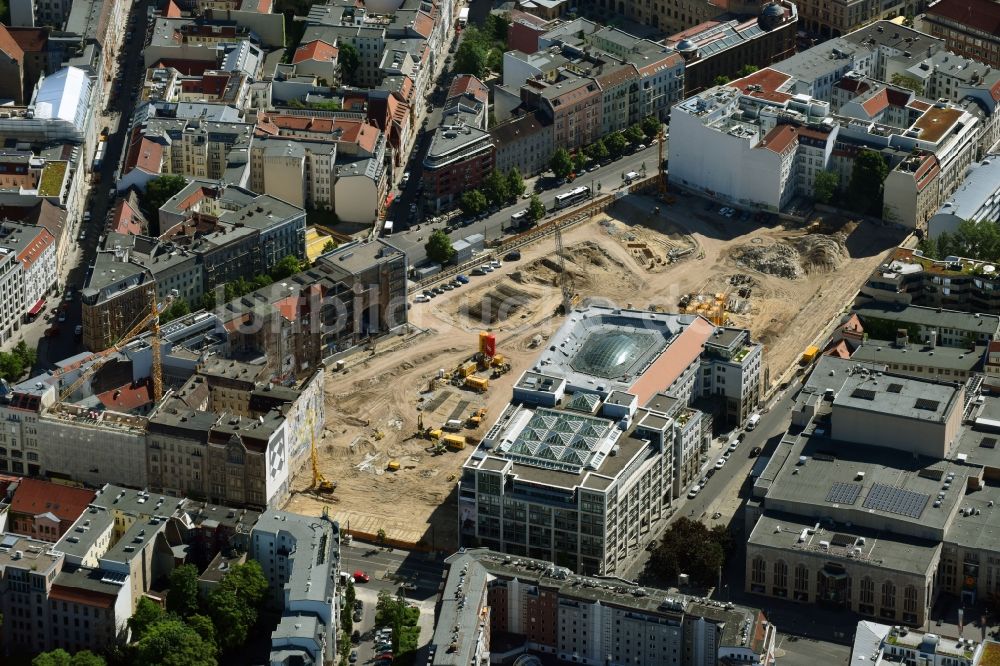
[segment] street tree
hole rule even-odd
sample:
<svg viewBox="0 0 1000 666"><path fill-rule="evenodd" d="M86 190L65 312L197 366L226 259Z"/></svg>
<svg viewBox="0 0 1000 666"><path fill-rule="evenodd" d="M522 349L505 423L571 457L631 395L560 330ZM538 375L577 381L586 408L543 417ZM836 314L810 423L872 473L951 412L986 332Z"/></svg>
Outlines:
<svg viewBox="0 0 1000 666"><path fill-rule="evenodd" d="M643 131L641 125L637 123L626 128L622 133L627 142L634 145L642 142L645 136Z"/></svg>
<svg viewBox="0 0 1000 666"><path fill-rule="evenodd" d="M615 158L619 157L624 153L628 146L628 143L624 136L619 132L614 132L605 137L604 142L611 156Z"/></svg>
<svg viewBox="0 0 1000 666"><path fill-rule="evenodd" d="M482 182L481 189L486 198L487 202L491 205L500 205L507 201L510 197L507 178L499 171L495 169L486 176Z"/></svg>
<svg viewBox="0 0 1000 666"><path fill-rule="evenodd" d="M676 581L678 574L687 573L695 583L701 585L711 585L716 581L719 569L725 562L726 548L731 547L731 540L725 529L721 531L710 530L702 523L682 516L670 526L652 552L650 560L651 568L668 581Z"/></svg>
<svg viewBox="0 0 1000 666"><path fill-rule="evenodd" d="M582 171L586 166L588 159L582 150L579 150L572 155L573 167L574 172L578 173Z"/></svg>
<svg viewBox="0 0 1000 666"><path fill-rule="evenodd" d="M648 116L641 121L641 128L644 134L649 140L657 137L662 127L662 124L659 119L654 116Z"/></svg>
<svg viewBox="0 0 1000 666"><path fill-rule="evenodd" d="M169 579L169 587L166 599L166 610L183 618L197 613L199 607L198 590L198 569L190 563L176 567L171 573Z"/></svg>
<svg viewBox="0 0 1000 666"><path fill-rule="evenodd" d="M466 216L475 216L485 210L488 204L486 197L481 191L477 189L464 191L459 200L459 208Z"/></svg>
<svg viewBox="0 0 1000 666"><path fill-rule="evenodd" d="M605 160L609 157L609 152L603 140L599 139L585 149L588 156L592 159L599 162Z"/></svg>
<svg viewBox="0 0 1000 666"><path fill-rule="evenodd" d="M270 271L271 278L275 281L282 280L303 270L302 264L298 258L293 255L287 255L275 264Z"/></svg>
<svg viewBox="0 0 1000 666"><path fill-rule="evenodd" d="M523 177L517 167L512 167L506 175L508 194L512 198L520 197L525 191L525 185Z"/></svg>
<svg viewBox="0 0 1000 666"><path fill-rule="evenodd" d="M445 231L441 229L436 229L431 234L425 245L426 256L433 262L442 264L446 264L452 260L456 253L452 243L451 239Z"/></svg>
<svg viewBox="0 0 1000 666"><path fill-rule="evenodd" d="M550 167L557 178L565 178L573 171L573 162L571 157L567 150L561 147L554 152L550 162Z"/></svg>
<svg viewBox="0 0 1000 666"><path fill-rule="evenodd" d="M536 194L531 197L528 209L528 216L532 222L536 222L544 217L546 212L545 206L540 197Z"/></svg>

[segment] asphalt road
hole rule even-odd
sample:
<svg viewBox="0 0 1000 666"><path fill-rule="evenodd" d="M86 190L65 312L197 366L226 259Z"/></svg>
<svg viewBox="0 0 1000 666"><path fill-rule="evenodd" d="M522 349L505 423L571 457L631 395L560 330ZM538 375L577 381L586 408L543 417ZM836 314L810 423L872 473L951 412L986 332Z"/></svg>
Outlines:
<svg viewBox="0 0 1000 666"><path fill-rule="evenodd" d="M546 190L539 195L548 211L552 211L555 196L581 185L589 186L595 195L611 193L620 189L623 183L622 175L632 171L641 172L643 163L647 168L647 174L652 174L658 165L658 146L654 144L643 150L634 152L579 176L574 181L555 189ZM449 235L456 241L477 233L483 234L487 242L503 237L511 225L510 219L512 214L528 207L528 201L522 199L482 220L478 220L467 226L456 229ZM410 266L416 266L426 259L424 243L433 230L447 227L445 221L434 224L425 222L391 236L390 243L407 254ZM415 174L411 174L410 187L414 187ZM403 201L410 200L403 196Z"/></svg>
<svg viewBox="0 0 1000 666"><path fill-rule="evenodd" d="M64 301L52 299L45 318L41 317L24 336L29 345L37 343L38 355L36 370L54 368L54 363L85 350L74 334L74 327L81 322L81 309L79 293L105 230L109 208L113 202L108 196L108 191L116 182L115 178L127 137L127 126L136 105L131 93L138 90L145 72L142 55L148 0L139 0L132 5L130 16L134 17L134 36L130 43L124 44L117 63L117 75L107 96L107 108L99 110L98 128L108 127L110 132L106 142L105 154L97 181L92 186L83 206L92 214L84 236L79 235L83 229L72 229L74 245L66 256L67 267L61 268L62 284L73 288L75 296L65 307L66 321L59 324L56 310ZM59 333L53 336L44 336L44 331L54 324L58 325ZM115 84L121 80L121 87L116 91Z"/></svg>

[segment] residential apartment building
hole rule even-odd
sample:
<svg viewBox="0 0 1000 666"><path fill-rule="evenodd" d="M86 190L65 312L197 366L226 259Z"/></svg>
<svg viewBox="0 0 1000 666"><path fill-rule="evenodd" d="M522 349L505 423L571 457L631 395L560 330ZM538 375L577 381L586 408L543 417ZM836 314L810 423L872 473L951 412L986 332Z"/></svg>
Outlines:
<svg viewBox="0 0 1000 666"><path fill-rule="evenodd" d="M16 106L24 103L25 81L25 55L23 49L11 35L6 26L0 26L0 53L4 57L0 59L0 98L12 101Z"/></svg>
<svg viewBox="0 0 1000 666"><path fill-rule="evenodd" d="M431 663L435 666L454 666L484 663L498 655L511 659L521 654L586 664L621 663L660 663L684 666L713 666L719 663L768 663L774 659L776 629L759 610L730 604L720 608L681 594L657 590L640 595L617 579L580 577L551 562L518 558L485 549L464 550L446 559L447 576L431 642L436 649ZM493 636L511 637L494 641Z"/></svg>
<svg viewBox="0 0 1000 666"><path fill-rule="evenodd" d="M927 5L923 13L916 17L914 23L916 29L943 40L948 51L967 57L995 68L1000 67L1000 13L995 2L987 0L975 0L964 2L956 0L938 0Z"/></svg>
<svg viewBox="0 0 1000 666"><path fill-rule="evenodd" d="M22 276L20 281L22 286L19 304L25 314L32 311L38 312L45 297L57 284L58 279L55 240L51 233L44 227L7 221L0 224L0 247L15 253L15 258L21 265Z"/></svg>
<svg viewBox="0 0 1000 666"><path fill-rule="evenodd" d="M459 496L460 533L462 541L530 557L545 557L578 571L610 574L628 565L641 551L652 524L668 514L677 488L693 476L690 459L701 456L707 424L683 409L698 397L700 369L717 362L716 355L741 345L734 332L720 334L714 349L707 348L716 329L704 318L592 307L574 311L552 340L552 351L543 353L537 365L545 371L528 371L515 383L512 402L492 425L464 467ZM750 404L760 389L746 380L738 404ZM748 377L758 358L742 371ZM751 357L750 349L738 361Z"/></svg>
<svg viewBox="0 0 1000 666"><path fill-rule="evenodd" d="M20 300L24 292L22 264L17 260L17 254L12 250L0 247L0 343L5 342L11 338L19 327L22 315L25 311L24 303Z"/></svg>
<svg viewBox="0 0 1000 666"><path fill-rule="evenodd" d="M95 497L94 491L24 477L18 482L10 503L7 530L34 539L55 543L62 537Z"/></svg>
<svg viewBox="0 0 1000 666"><path fill-rule="evenodd" d="M667 33L673 33L712 19L728 11L737 14L752 15L759 11L759 4L738 2L734 3L710 2L706 0L666 0L650 4L634 1L623 3L616 3L611 0L599 0L598 5L613 14L620 13L642 24L651 26Z"/></svg>
<svg viewBox="0 0 1000 666"><path fill-rule="evenodd" d="M910 342L932 344L936 347L950 347L967 351L973 346L983 346L1000 338L1000 315L984 313L974 313L911 305L895 304L880 302L858 302L853 308L853 312L859 319L865 332L871 338L895 339L894 335L900 330L905 330Z"/></svg>
<svg viewBox="0 0 1000 666"><path fill-rule="evenodd" d="M534 176L548 169L551 157L555 149L554 140L553 125L537 112L529 112L490 128L491 137L495 148L495 168L505 173L515 167L525 176Z"/></svg>
<svg viewBox="0 0 1000 666"><path fill-rule="evenodd" d="M932 238L937 238L942 233L953 233L957 231L961 223L966 220L977 222L990 221L1000 219L1000 154L995 153L986 156L982 161L973 165L968 170L964 180L956 191L951 194L929 218L927 224L927 233Z"/></svg>
<svg viewBox="0 0 1000 666"><path fill-rule="evenodd" d="M121 250L102 250L97 253L89 275L81 291L83 337L82 342L85 348L97 351L108 349L141 320L143 314L150 312L156 288L155 281L147 268L127 260L127 254Z"/></svg>
<svg viewBox="0 0 1000 666"><path fill-rule="evenodd" d="M720 409L716 416L728 424L742 424L757 409L761 401L763 388L767 383L767 369L763 362L763 346L752 341L748 330L729 327L718 327L705 343L701 369L698 375L698 383L694 393L703 397L713 396L719 401Z"/></svg>
<svg viewBox="0 0 1000 666"><path fill-rule="evenodd" d="M343 603L338 594L340 551L340 529L338 523L331 520L326 512L319 518L271 510L263 513L252 530L249 555L260 564L268 580L271 603L282 611L281 618L271 637L270 664L279 666L298 663L324 664L332 661L337 653L340 610Z"/></svg>
<svg viewBox="0 0 1000 666"><path fill-rule="evenodd" d="M476 115L468 113L459 107L454 107L445 111L442 117L442 124L435 130L423 161L421 179L424 185L424 196L437 211L448 205L455 204L463 192L476 188L495 167L495 148L490 132L483 127L475 125Z"/></svg>
<svg viewBox="0 0 1000 666"><path fill-rule="evenodd" d="M684 59L684 97L689 96L713 86L718 77L736 78L741 69L748 65L763 68L787 58L795 53L799 11L793 2L772 2L763 6L758 16L745 19L710 20L674 34L664 40L665 44L676 49Z"/></svg>

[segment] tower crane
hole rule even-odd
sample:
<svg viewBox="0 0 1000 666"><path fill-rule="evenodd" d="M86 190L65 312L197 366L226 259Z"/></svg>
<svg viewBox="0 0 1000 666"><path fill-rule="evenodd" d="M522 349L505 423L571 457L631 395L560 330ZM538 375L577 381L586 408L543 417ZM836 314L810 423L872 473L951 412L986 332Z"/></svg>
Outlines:
<svg viewBox="0 0 1000 666"><path fill-rule="evenodd" d="M151 335L153 394L154 404L159 402L163 395L159 317L163 309L158 306L155 291L151 295L151 307L149 312L142 316L141 320L121 337L114 345L94 355L95 361L72 382L59 393L57 404L61 404L71 396L86 380L97 372L105 364L110 361L112 355L120 351L126 345L140 335L146 327L150 327Z"/></svg>
<svg viewBox="0 0 1000 666"><path fill-rule="evenodd" d="M336 488L336 483L326 479L319 469L318 452L315 436L314 415L311 408L308 412L308 417L307 421L311 440L311 461L313 478L312 483L312 489L317 492L324 493L332 493Z"/></svg>

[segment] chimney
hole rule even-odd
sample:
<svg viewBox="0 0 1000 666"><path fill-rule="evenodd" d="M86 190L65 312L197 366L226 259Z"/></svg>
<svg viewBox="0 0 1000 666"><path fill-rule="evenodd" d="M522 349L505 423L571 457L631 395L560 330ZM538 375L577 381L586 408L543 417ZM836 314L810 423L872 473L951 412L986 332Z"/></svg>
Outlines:
<svg viewBox="0 0 1000 666"><path fill-rule="evenodd" d="M901 348L905 348L908 344L908 336L907 329L901 328L897 329L896 340L896 346Z"/></svg>

